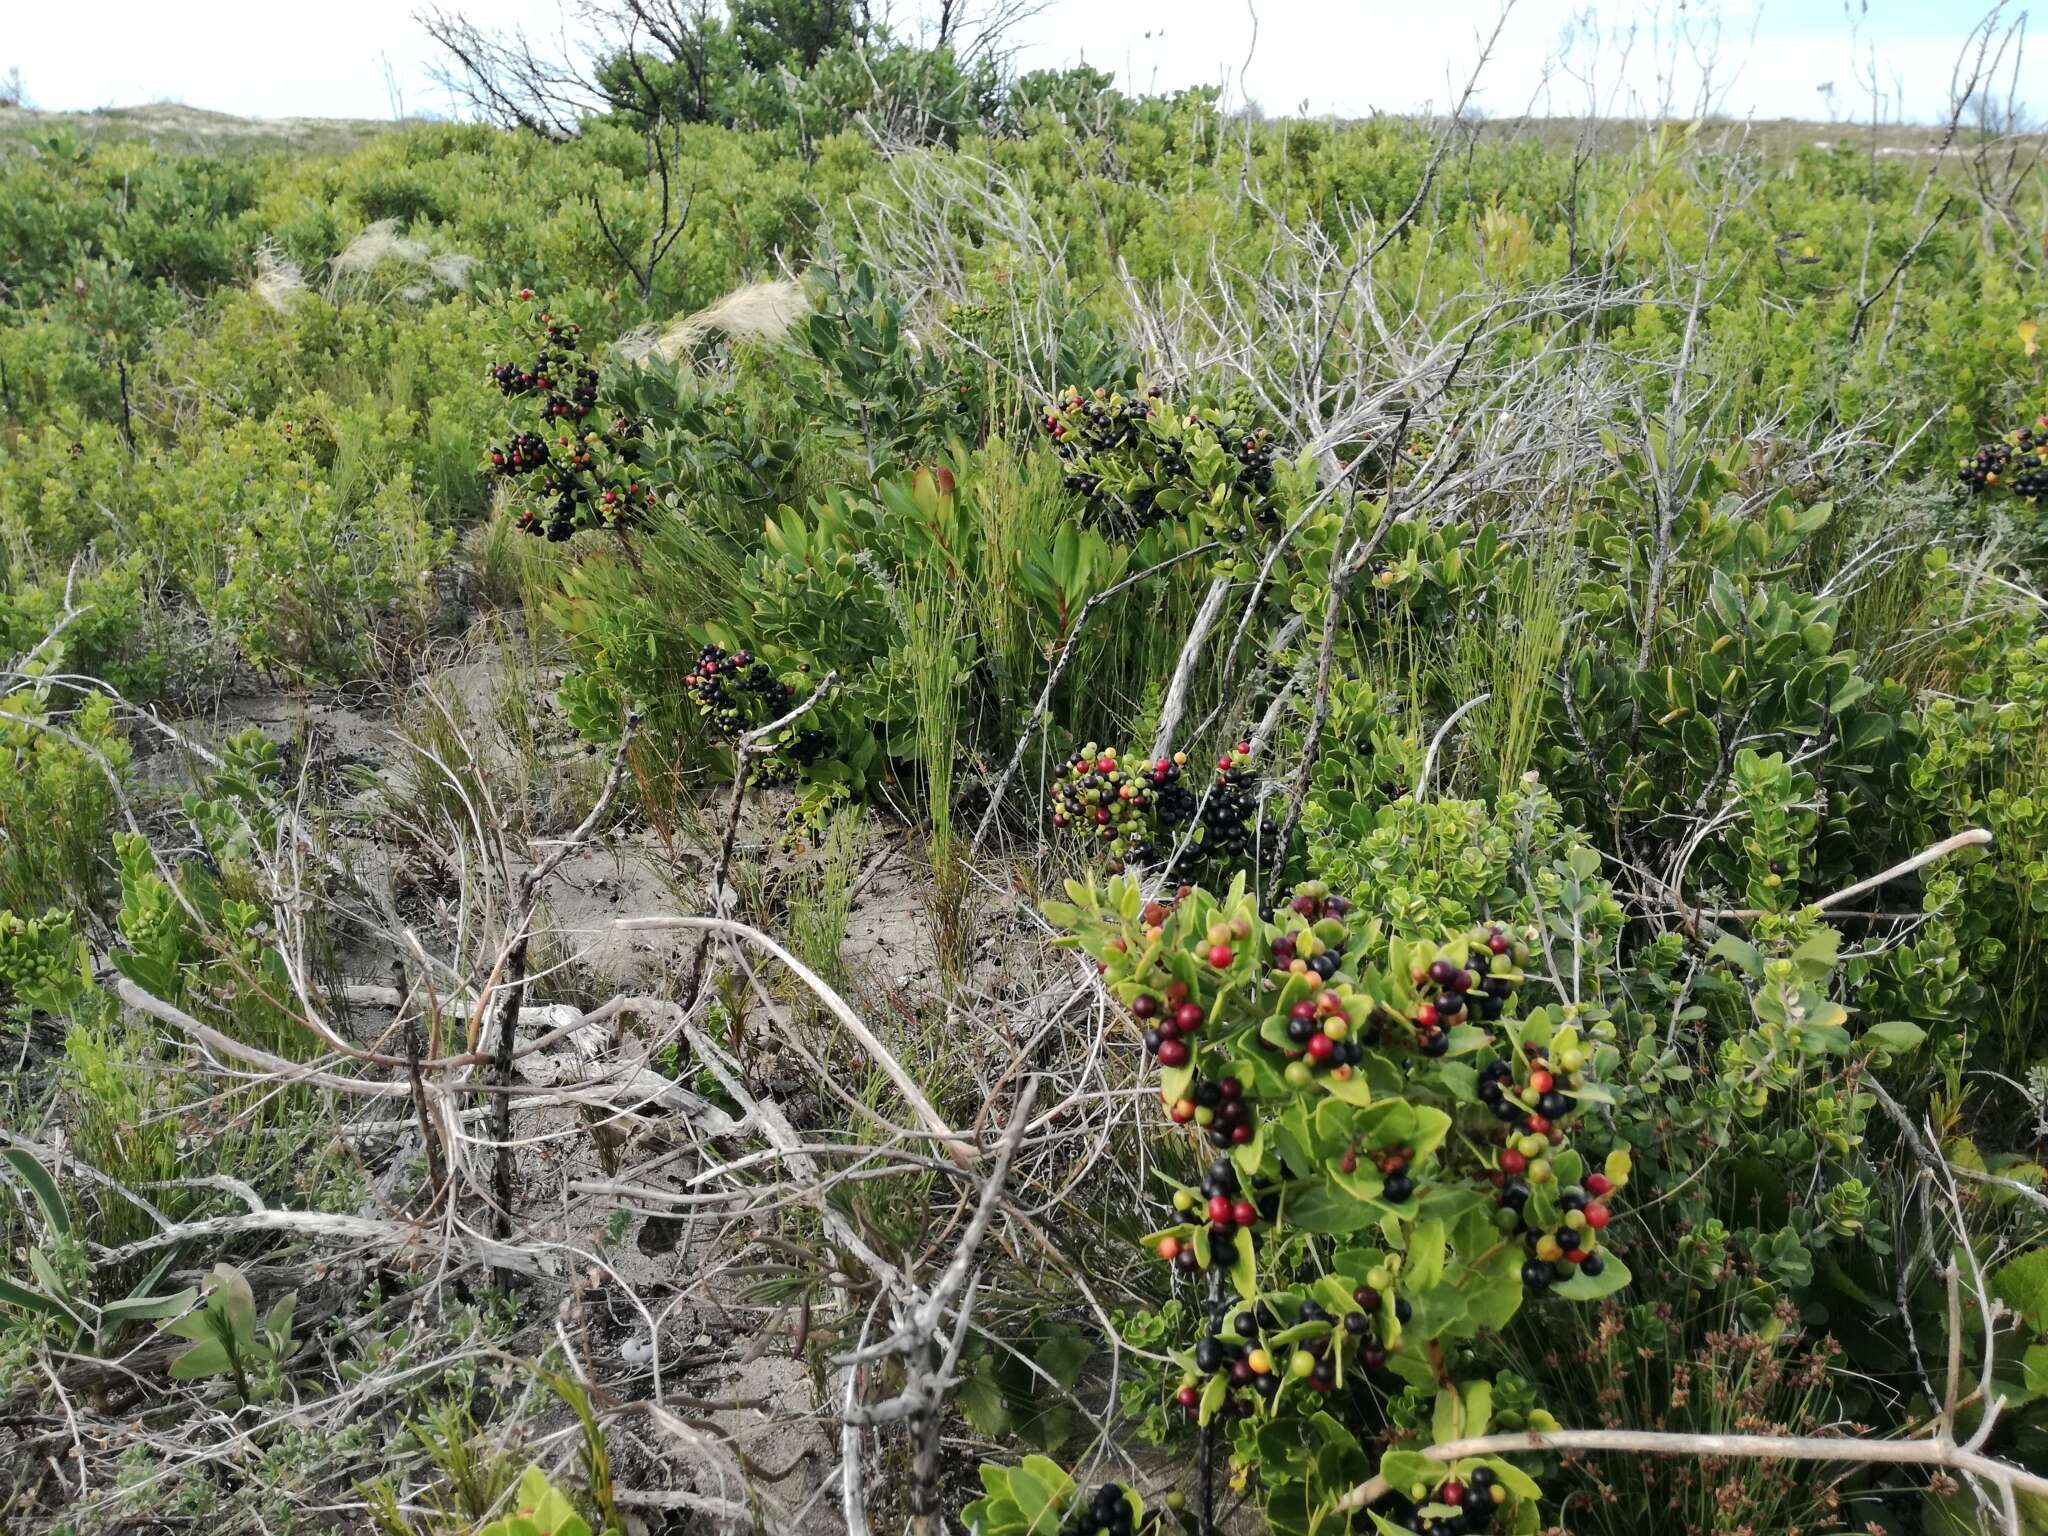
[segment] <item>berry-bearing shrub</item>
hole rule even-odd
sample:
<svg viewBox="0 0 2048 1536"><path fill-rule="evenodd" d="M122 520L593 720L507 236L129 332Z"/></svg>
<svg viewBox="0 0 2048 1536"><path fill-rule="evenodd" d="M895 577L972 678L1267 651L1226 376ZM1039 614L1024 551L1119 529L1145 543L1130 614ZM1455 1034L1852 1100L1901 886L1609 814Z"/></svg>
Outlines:
<svg viewBox="0 0 2048 1536"><path fill-rule="evenodd" d="M534 421L488 454L492 472L531 485L533 493L520 498L516 521L521 530L560 543L582 528L622 528L639 519L657 498L641 467L641 425L600 408L598 374L583 343L579 326L542 308L531 289L519 291L514 312L531 352L531 361L502 361L487 370L490 379L508 399L531 405Z"/></svg>
<svg viewBox="0 0 2048 1536"><path fill-rule="evenodd" d="M1195 1142L1203 1178L1171 1194L1173 1218L1143 1240L1156 1257L1207 1295L1198 1333L1169 1343L1178 1375L1165 1386L1192 1421L1230 1429L1233 1463L1277 1529L1403 1529L1417 1532L1536 1531L1538 1485L1500 1457L1437 1462L1410 1448L1381 1449L1382 1393L1408 1386L1435 1393L1437 1442L1484 1433L1492 1412L1492 1384L1453 1377L1460 1346L1540 1297L1592 1302L1627 1285L1630 1272L1603 1240L1631 1168L1624 1151L1595 1166L1573 1143L1572 1127L1586 1104L1612 1102L1600 1079L1619 1066L1619 1053L1546 1007L1519 1007L1528 933L1482 922L1424 941L1393 936L1378 917L1319 882L1302 885L1285 905L1261 913L1239 878L1223 896L1183 885L1168 899L1148 901L1135 879L1074 883L1048 914L1095 963L1131 1034L1158 1064L1161 1110ZM1031 1526L998 1470L972 1512L990 1533ZM1378 1472L1389 1487L1366 1507L1359 1489Z"/></svg>

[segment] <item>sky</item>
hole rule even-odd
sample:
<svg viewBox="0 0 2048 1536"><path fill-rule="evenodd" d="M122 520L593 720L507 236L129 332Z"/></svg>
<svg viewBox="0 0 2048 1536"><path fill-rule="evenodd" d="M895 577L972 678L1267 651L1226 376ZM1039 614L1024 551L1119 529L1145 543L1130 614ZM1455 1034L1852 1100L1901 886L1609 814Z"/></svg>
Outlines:
<svg viewBox="0 0 2048 1536"><path fill-rule="evenodd" d="M1882 116L1923 122L1945 119L1955 57L1981 7L1971 0L1629 0L1516 0L1473 101L1488 114L1583 113L1590 97L1604 113L1637 113L1664 103L1689 116L1700 94L1702 56L1717 55L1711 75L1713 107L1731 116L1871 119L1873 74L1883 94ZM453 116L452 103L432 79L433 47L414 18L419 0L358 0L315 6L304 0L73 0L72 5L0 0L0 75L17 68L30 105L60 111L167 101L243 115L389 118L400 112ZM1056 0L1017 34L1025 67L1086 63L1115 72L1126 90L1161 90L1212 83L1274 115L1410 111L1454 102L1500 13L1498 0ZM564 0L471 0L462 7L474 20L559 35ZM2018 96L2048 106L2048 48L2018 66ZM1699 46L1718 28L1718 49Z"/></svg>

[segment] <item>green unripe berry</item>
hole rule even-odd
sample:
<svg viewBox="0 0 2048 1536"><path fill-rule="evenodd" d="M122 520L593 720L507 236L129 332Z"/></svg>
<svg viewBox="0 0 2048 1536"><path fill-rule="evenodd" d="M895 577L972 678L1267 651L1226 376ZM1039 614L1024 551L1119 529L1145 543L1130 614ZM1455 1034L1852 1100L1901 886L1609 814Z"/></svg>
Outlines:
<svg viewBox="0 0 2048 1536"><path fill-rule="evenodd" d="M1305 1349L1298 1349L1292 1355L1289 1362L1290 1373L1297 1378L1304 1379L1311 1375L1316 1365L1315 1356Z"/></svg>

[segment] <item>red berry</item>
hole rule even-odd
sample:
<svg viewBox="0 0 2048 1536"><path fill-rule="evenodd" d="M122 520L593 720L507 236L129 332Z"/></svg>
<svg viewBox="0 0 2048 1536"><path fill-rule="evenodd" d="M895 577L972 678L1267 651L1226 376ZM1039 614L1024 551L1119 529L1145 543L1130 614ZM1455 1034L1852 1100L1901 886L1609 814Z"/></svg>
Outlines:
<svg viewBox="0 0 2048 1536"><path fill-rule="evenodd" d="M1141 1020L1149 1019L1155 1016L1159 1007L1158 999L1148 994L1141 994L1131 1003L1131 1011L1134 1017Z"/></svg>
<svg viewBox="0 0 2048 1536"><path fill-rule="evenodd" d="M1177 1068L1185 1065L1189 1058L1188 1048L1184 1042L1178 1040L1162 1041L1157 1052L1157 1059L1161 1065L1170 1068Z"/></svg>
<svg viewBox="0 0 2048 1536"><path fill-rule="evenodd" d="M1170 1112L1171 1117L1178 1125L1193 1122L1198 1108L1192 1099L1183 1097L1173 1105Z"/></svg>
<svg viewBox="0 0 2048 1536"><path fill-rule="evenodd" d="M1438 1498L1442 1503L1455 1507L1460 1506L1465 1502L1466 1490L1463 1484L1454 1480L1445 1483L1438 1489Z"/></svg>
<svg viewBox="0 0 2048 1536"><path fill-rule="evenodd" d="M1532 1073L1528 1085L1533 1092L1541 1094L1551 1091L1554 1085L1554 1077L1550 1072L1540 1070Z"/></svg>
<svg viewBox="0 0 2048 1536"><path fill-rule="evenodd" d="M1290 1011L1290 1017L1295 1020L1305 1022L1313 1020L1317 1013L1316 1003L1309 999L1304 999L1294 1004Z"/></svg>
<svg viewBox="0 0 2048 1536"><path fill-rule="evenodd" d="M1252 1128L1248 1122L1240 1122L1231 1129L1230 1138L1233 1145L1245 1145L1251 1141L1254 1133Z"/></svg>
<svg viewBox="0 0 2048 1536"><path fill-rule="evenodd" d="M1200 1393L1194 1386L1182 1387L1177 1395L1177 1400L1182 1408L1190 1413L1198 1410L1200 1403Z"/></svg>
<svg viewBox="0 0 2048 1536"><path fill-rule="evenodd" d="M1414 1017L1414 1022L1419 1026L1425 1029L1435 1028L1441 1019L1439 1013L1434 1005L1425 1003L1418 1008Z"/></svg>
<svg viewBox="0 0 2048 1536"><path fill-rule="evenodd" d="M1228 944L1217 944L1209 947L1206 958L1211 967L1221 970L1229 968L1234 959L1234 952Z"/></svg>
<svg viewBox="0 0 2048 1536"><path fill-rule="evenodd" d="M1611 1220L1611 1214L1606 1205L1596 1203L1587 1205L1584 1211L1587 1227L1597 1230L1607 1227Z"/></svg>
<svg viewBox="0 0 2048 1536"><path fill-rule="evenodd" d="M1532 1134L1547 1135L1552 1128L1550 1120L1546 1117L1539 1114L1531 1114L1526 1121L1527 1128Z"/></svg>
<svg viewBox="0 0 2048 1536"><path fill-rule="evenodd" d="M1198 1030L1204 1021L1204 1013L1200 1006L1191 1002L1184 1002L1174 1011L1173 1022L1183 1033Z"/></svg>
<svg viewBox="0 0 2048 1536"><path fill-rule="evenodd" d="M1325 1034L1319 1032L1310 1038L1306 1048L1307 1054L1312 1061L1319 1063L1327 1062L1335 1052L1335 1043Z"/></svg>
<svg viewBox="0 0 2048 1536"><path fill-rule="evenodd" d="M1596 1172L1586 1177L1584 1185L1588 1192L1596 1196L1603 1196L1611 1192L1613 1186L1611 1181L1602 1173Z"/></svg>
<svg viewBox="0 0 2048 1536"><path fill-rule="evenodd" d="M1587 1250L1581 1248L1567 1251L1563 1256L1568 1262L1575 1264L1584 1264L1591 1255Z"/></svg>
<svg viewBox="0 0 2048 1536"><path fill-rule="evenodd" d="M1243 1089L1241 1081L1235 1077L1226 1077L1220 1080L1218 1087L1222 1097L1227 1102L1240 1100Z"/></svg>
<svg viewBox="0 0 2048 1536"><path fill-rule="evenodd" d="M1219 1225L1226 1225L1232 1222L1233 1215L1233 1203L1229 1197L1220 1194L1210 1198L1207 1208L1209 1218L1212 1223Z"/></svg>
<svg viewBox="0 0 2048 1536"><path fill-rule="evenodd" d="M1519 1175L1526 1171L1527 1159L1519 1150L1510 1149L1503 1152L1500 1159L1500 1169L1502 1173L1512 1176Z"/></svg>
<svg viewBox="0 0 2048 1536"><path fill-rule="evenodd" d="M1238 1227L1250 1227L1256 1224L1258 1217L1257 1209L1250 1200L1240 1199L1231 1206L1231 1218Z"/></svg>
<svg viewBox="0 0 2048 1536"><path fill-rule="evenodd" d="M1511 948L1511 941L1503 934L1496 932L1488 936L1487 947L1493 954L1504 954Z"/></svg>

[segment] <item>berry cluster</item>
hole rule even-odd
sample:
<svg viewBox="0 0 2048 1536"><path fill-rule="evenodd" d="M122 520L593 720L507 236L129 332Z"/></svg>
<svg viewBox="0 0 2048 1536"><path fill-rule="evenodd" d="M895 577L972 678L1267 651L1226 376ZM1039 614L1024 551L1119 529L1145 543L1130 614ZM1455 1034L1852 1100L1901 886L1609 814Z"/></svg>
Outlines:
<svg viewBox="0 0 2048 1536"><path fill-rule="evenodd" d="M1090 1499L1074 1498L1066 1510L1059 1527L1059 1536L1132 1536L1138 1522L1130 1494L1122 1485L1105 1484L1097 1487Z"/></svg>
<svg viewBox="0 0 2048 1536"><path fill-rule="evenodd" d="M1176 1212L1189 1217L1198 1216L1207 1222L1211 1241L1231 1238L1238 1229L1253 1229L1264 1215L1246 1192L1229 1157L1218 1157L1209 1165L1198 1191L1184 1188L1176 1191L1173 1201ZM1191 1274L1205 1267L1196 1244L1169 1233L1158 1238L1157 1251L1161 1260Z"/></svg>
<svg viewBox="0 0 2048 1536"><path fill-rule="evenodd" d="M2040 417L2032 427L2021 427L1996 441L1984 445L1959 463L1958 478L1967 493L1979 493L2002 487L2023 500L2037 501L2048 495L2048 417Z"/></svg>
<svg viewBox="0 0 2048 1536"><path fill-rule="evenodd" d="M1447 1030L1466 1017L1478 1022L1495 1022L1501 1017L1506 1002L1520 982L1510 973L1515 963L1512 942L1500 928L1491 928L1460 963L1441 956L1413 973L1411 979L1417 988L1440 988L1432 1000L1421 1003L1410 1016L1419 1050L1430 1056L1443 1056L1448 1050ZM1503 974L1489 974L1500 968Z"/></svg>
<svg viewBox="0 0 2048 1536"><path fill-rule="evenodd" d="M1627 1182L1627 1158L1611 1158L1606 1171L1589 1173L1582 1184L1561 1189L1553 1199L1539 1201L1535 1193L1557 1183L1556 1157L1564 1142L1564 1121L1578 1106L1567 1090L1582 1086L1587 1054L1575 1042L1563 1044L1553 1059L1532 1042L1521 1051L1526 1073L1518 1085L1509 1062L1495 1062L1482 1071L1477 1086L1481 1101L1508 1126L1491 1178L1497 1189L1498 1224L1504 1232L1522 1232L1527 1256L1521 1275L1527 1289L1538 1293L1576 1273L1597 1278L1606 1266L1598 1250L1599 1234L1611 1223L1609 1197Z"/></svg>
<svg viewBox="0 0 2048 1536"><path fill-rule="evenodd" d="M1271 491L1276 442L1266 428L1245 428L1229 415L1204 408L1170 418L1163 414L1161 390L1153 386L1140 398L1098 388L1089 393L1070 387L1042 413L1039 423L1067 468L1064 485L1085 500L1084 521L1122 539L1133 539L1177 515L1208 508L1210 482L1196 475L1195 450L1219 449L1227 462L1229 483L1257 503ZM1218 530L1228 537L1241 541L1243 529L1234 525Z"/></svg>
<svg viewBox="0 0 2048 1536"><path fill-rule="evenodd" d="M745 729L786 712L794 701L795 687L780 681L768 666L744 650L729 653L716 645L706 644L684 684L701 713L723 736L735 736Z"/></svg>
<svg viewBox="0 0 2048 1536"><path fill-rule="evenodd" d="M1474 1467L1464 1478L1447 1480L1436 1489L1422 1507L1399 1495L1391 1498L1384 1504L1375 1506L1375 1512L1391 1523L1417 1532L1419 1536L1475 1536L1490 1529L1495 1518L1510 1497L1507 1489L1488 1466ZM1429 1505L1444 1506L1450 1513L1422 1514L1420 1509Z"/></svg>
<svg viewBox="0 0 2048 1536"><path fill-rule="evenodd" d="M1237 1415L1252 1413L1261 1400L1271 1402L1291 1379L1319 1397L1341 1386L1347 1362L1369 1373L1386 1368L1388 1352L1379 1335L1385 1303L1370 1284L1356 1288L1351 1305L1336 1313L1313 1298L1276 1297L1249 1303L1225 1299L1211 1304L1203 1331L1193 1348L1175 1401L1187 1412L1199 1413L1207 1396L1216 1410ZM1392 1312L1397 1323L1406 1323L1413 1315L1409 1302L1397 1297ZM1371 1277L1391 1283L1380 1271Z"/></svg>
<svg viewBox="0 0 2048 1536"><path fill-rule="evenodd" d="M769 666L744 650L729 653L716 645L706 644L683 684L717 739L729 741L787 712L795 698L795 686L780 681ZM764 784L785 783L799 766L814 762L831 747L831 736L823 730L800 728L787 735L755 769L755 781Z"/></svg>
<svg viewBox="0 0 2048 1536"><path fill-rule="evenodd" d="M589 422L599 404L599 377L582 348L579 327L540 311L531 318L539 334L536 359L529 365L503 361L486 370L490 380L508 400L538 399L543 427L552 437L530 431L519 432L488 456L491 469L506 476L538 475L540 507L523 507L517 520L520 529L560 543L581 527L621 527L634 520L655 503L655 495L634 467L641 453L640 425L620 415L602 429ZM533 302L532 290L521 290L519 300Z"/></svg>
<svg viewBox="0 0 2048 1536"><path fill-rule="evenodd" d="M1157 485L1138 485L1128 497L1115 498L1105 490L1105 477L1096 463L1097 456L1132 452L1142 441L1144 424L1154 413L1155 388L1145 397L1127 397L1097 388L1088 396L1071 386L1041 417L1041 426L1053 443L1056 455L1069 466L1063 482L1068 490L1086 499L1085 522L1108 527L1131 539L1170 517L1170 510L1159 503Z"/></svg>
<svg viewBox="0 0 2048 1536"><path fill-rule="evenodd" d="M1179 881L1204 864L1243 864L1278 834L1272 820L1260 816L1260 782L1251 765L1250 743L1243 742L1217 759L1214 779L1205 795L1187 786L1188 754L1150 759L1090 743L1068 760L1050 788L1053 826L1091 837L1116 872L1126 864L1152 866L1166 860L1166 877Z"/></svg>

